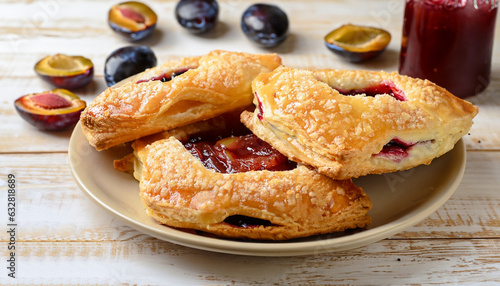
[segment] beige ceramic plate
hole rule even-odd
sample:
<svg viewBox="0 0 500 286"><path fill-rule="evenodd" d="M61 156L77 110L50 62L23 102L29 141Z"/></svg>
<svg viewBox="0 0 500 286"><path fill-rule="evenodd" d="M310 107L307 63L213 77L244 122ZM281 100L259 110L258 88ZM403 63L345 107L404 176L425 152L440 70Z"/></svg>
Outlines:
<svg viewBox="0 0 500 286"><path fill-rule="evenodd" d="M366 191L373 203L373 208L369 213L373 219L371 226L364 230L352 231L336 234L324 235L283 242L238 241L212 238L184 232L159 224L147 215L139 197L139 184L132 176L113 169L113 160L120 158L129 151L117 148L99 152L90 146L82 132L80 125L77 125L70 140L69 151L70 166L76 181L84 193L115 216L120 218L131 227L163 240L190 247L217 252L261 256L286 256L312 254L353 249L381 240L402 231L429 216L448 200L460 183L465 167L465 149L462 140L457 143L454 149L440 158L433 161L431 165L418 167L407 171L381 175L372 175L357 179L355 183Z"/></svg>

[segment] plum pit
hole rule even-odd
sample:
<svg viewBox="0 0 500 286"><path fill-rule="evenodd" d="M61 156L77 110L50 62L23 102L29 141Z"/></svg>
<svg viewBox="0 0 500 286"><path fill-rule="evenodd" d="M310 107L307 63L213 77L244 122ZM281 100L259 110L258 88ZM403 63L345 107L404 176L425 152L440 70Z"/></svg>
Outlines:
<svg viewBox="0 0 500 286"><path fill-rule="evenodd" d="M39 129L55 131L64 130L74 126L78 122L81 113L86 106L85 101L81 100L74 94L67 90L61 89L56 89L44 92L25 95L17 99L14 103L16 110L21 117L29 123Z"/></svg>
<svg viewBox="0 0 500 286"><path fill-rule="evenodd" d="M124 38L131 41L138 41L150 36L153 32L157 23L157 15L151 8L142 2L132 1L123 2L113 6L109 11L108 16L108 23L112 30L119 35Z"/></svg>
<svg viewBox="0 0 500 286"><path fill-rule="evenodd" d="M30 97L30 98L34 105L47 110L56 109L66 108L72 106L72 104L69 100L54 93L46 93L36 94Z"/></svg>

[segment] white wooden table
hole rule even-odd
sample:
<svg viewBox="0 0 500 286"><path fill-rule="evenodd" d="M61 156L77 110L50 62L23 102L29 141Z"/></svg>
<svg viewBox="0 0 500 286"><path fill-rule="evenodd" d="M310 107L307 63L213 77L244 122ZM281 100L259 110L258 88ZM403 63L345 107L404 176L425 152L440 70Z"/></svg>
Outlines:
<svg viewBox="0 0 500 286"><path fill-rule="evenodd" d="M423 284L500 283L500 112L500 26L497 31L493 59L492 82L486 91L470 100L481 108L470 134L464 137L467 149L467 165L463 181L454 195L431 216L407 230L389 238L355 250L306 256L273 258L227 255L192 249L156 239L126 226L90 200L79 190L70 173L67 154L70 131L58 133L38 131L20 118L13 107L13 101L21 95L52 89L34 74L33 65L46 55L58 53L86 56L94 62L96 75L92 84L75 92L88 103L105 88L103 73L104 60L113 50L129 44L116 36L107 25L107 11L115 1L95 0L0 0L0 143L0 254L0 285L62 284L159 285L230 285L389 284ZM397 69L404 4L403 0L318 1L282 0L273 2L285 10L291 20L291 35L283 45L270 51L279 52L287 66L301 67L365 69L393 71ZM159 15L158 27L153 37L142 42L154 50L160 62L176 57L200 55L214 49L224 49L258 53L265 52L249 43L242 33L239 24L241 14L253 1L220 0L220 22L216 31L204 36L190 35L177 24L173 12L176 1L146 1ZM345 62L329 52L323 44L323 36L335 27L348 22L382 27L391 32L393 39L387 51L379 58L364 64L354 65ZM8 276L10 238L7 213L8 173L16 176L16 279Z"/></svg>

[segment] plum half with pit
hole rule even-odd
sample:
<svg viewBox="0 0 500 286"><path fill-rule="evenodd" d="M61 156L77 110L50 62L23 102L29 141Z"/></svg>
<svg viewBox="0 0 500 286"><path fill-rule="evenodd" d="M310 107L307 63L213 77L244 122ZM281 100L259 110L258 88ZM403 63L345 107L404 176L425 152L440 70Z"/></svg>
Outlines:
<svg viewBox="0 0 500 286"><path fill-rule="evenodd" d="M275 5L263 4L254 4L244 11L241 20L241 28L248 39L257 45L266 48L274 47L280 45L288 37L289 23L288 18L285 12Z"/></svg>
<svg viewBox="0 0 500 286"><path fill-rule="evenodd" d="M129 77L144 71L149 68L155 67L157 64L157 60L153 51L146 46L128 46L116 50L107 57L105 64L104 74L105 80L108 86L112 86L121 81Z"/></svg>
<svg viewBox="0 0 500 286"><path fill-rule="evenodd" d="M16 109L20 116L32 125L39 129L43 130L56 131L65 130L74 126L78 122L81 112L86 108L86 102L82 100L70 91L63 89L55 89L53 90L25 95L17 99L14 103Z"/></svg>
<svg viewBox="0 0 500 286"><path fill-rule="evenodd" d="M129 1L127 2L123 2L113 6L109 11L108 16L108 23L112 30L127 40L136 41L141 40L151 35L156 27L157 19L157 15L150 7L143 3L134 1Z"/></svg>
<svg viewBox="0 0 500 286"><path fill-rule="evenodd" d="M176 6L175 13L176 18L179 24L183 27L190 32L195 33L203 33L213 29L216 25L218 20L219 8L217 0L180 0Z"/></svg>
<svg viewBox="0 0 500 286"><path fill-rule="evenodd" d="M75 89L83 87L90 83L92 81L94 74L94 67L92 62L90 59L80 56L70 56L62 54L54 54L46 57L36 63L34 69L37 75L44 80L57 87L67 89Z"/></svg>

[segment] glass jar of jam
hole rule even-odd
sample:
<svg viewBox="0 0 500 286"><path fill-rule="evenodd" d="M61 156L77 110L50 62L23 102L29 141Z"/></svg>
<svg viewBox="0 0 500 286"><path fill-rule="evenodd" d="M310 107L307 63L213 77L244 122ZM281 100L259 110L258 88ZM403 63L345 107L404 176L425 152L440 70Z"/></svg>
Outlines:
<svg viewBox="0 0 500 286"><path fill-rule="evenodd" d="M463 98L477 94L485 89L490 82L491 62L495 23L497 11L497 0L406 0L399 68L400 73L410 76L429 80L447 89L456 96Z"/></svg>

